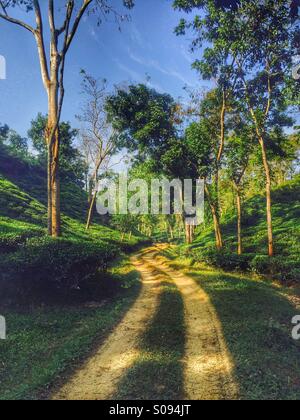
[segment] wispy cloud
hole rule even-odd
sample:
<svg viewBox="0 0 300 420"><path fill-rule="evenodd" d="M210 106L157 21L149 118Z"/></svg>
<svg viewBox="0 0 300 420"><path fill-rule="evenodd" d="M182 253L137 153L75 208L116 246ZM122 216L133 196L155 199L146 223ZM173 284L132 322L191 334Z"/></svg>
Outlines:
<svg viewBox="0 0 300 420"><path fill-rule="evenodd" d="M144 46L143 38L141 34L138 29L137 29L135 25L132 25L131 28L130 35L131 39L134 43L139 45L140 46Z"/></svg>
<svg viewBox="0 0 300 420"><path fill-rule="evenodd" d="M147 48L148 50L152 50L152 46L150 42L148 42L138 29L135 24L132 24L130 27L130 37L132 42L138 46L143 48L143 49Z"/></svg>
<svg viewBox="0 0 300 420"><path fill-rule="evenodd" d="M129 75L131 79L135 80L133 81L141 82L143 78L139 73L133 70L124 64L119 60L115 58L114 61L120 69Z"/></svg>
<svg viewBox="0 0 300 420"><path fill-rule="evenodd" d="M128 48L128 52L130 59L143 66L154 69L170 77L173 77L179 80L184 84L188 86L192 86L193 85L190 80L189 80L183 75L179 72L175 70L171 69L164 68L158 61L151 59L146 59L135 54L129 49Z"/></svg>
<svg viewBox="0 0 300 420"><path fill-rule="evenodd" d="M181 45L180 48L180 52L182 56L188 63L192 64L194 61L194 60L191 53L188 50L184 45Z"/></svg>
<svg viewBox="0 0 300 420"><path fill-rule="evenodd" d="M161 85L151 80L151 79L147 73L141 74L132 69L124 64L118 59L115 58L114 61L119 68L119 69L128 74L132 81L135 82L143 83L156 90L159 92L165 92L165 91Z"/></svg>
<svg viewBox="0 0 300 420"><path fill-rule="evenodd" d="M88 27L88 32L91 38L96 42L101 45L103 44L100 39L99 33L96 31L92 24L89 24Z"/></svg>

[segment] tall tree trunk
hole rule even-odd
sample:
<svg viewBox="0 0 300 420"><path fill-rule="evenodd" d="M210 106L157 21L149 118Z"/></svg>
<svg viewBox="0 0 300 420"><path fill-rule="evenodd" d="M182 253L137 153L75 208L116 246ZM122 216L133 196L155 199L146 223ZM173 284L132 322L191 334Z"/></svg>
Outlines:
<svg viewBox="0 0 300 420"><path fill-rule="evenodd" d="M47 165L47 189L48 205L47 209L48 213L48 235L51 236L52 234L52 196L51 181L51 177L52 169L51 171L52 165L52 148L50 142L50 138L48 141L48 128L46 133L47 149L48 149L47 156L47 160L48 158Z"/></svg>
<svg viewBox="0 0 300 420"><path fill-rule="evenodd" d="M95 205L97 195L98 181L98 173L101 165L103 161L101 152L100 150L100 154L97 160L97 162L93 176L90 180L89 186L90 190L89 201L89 209L86 227L87 231L90 227L92 220L94 207ZM93 185L95 189L94 194L93 193Z"/></svg>
<svg viewBox="0 0 300 420"><path fill-rule="evenodd" d="M208 187L206 183L205 186L205 190L210 208L212 214L214 226L215 235L216 239L216 246L219 250L223 248L223 242L221 229L219 219L218 212L216 207L211 198L210 192Z"/></svg>
<svg viewBox="0 0 300 420"><path fill-rule="evenodd" d="M227 90L223 89L222 98L222 105L220 115L220 140L218 152L216 162L216 167L215 184L217 201L216 204L216 208L219 215L220 213L220 176L221 162L223 155L225 143L225 120L227 103L226 98L226 91Z"/></svg>
<svg viewBox="0 0 300 420"><path fill-rule="evenodd" d="M59 146L60 148L59 139L59 130L57 130L55 134L53 148L53 154L52 161L53 159L52 170L52 237L59 237L61 234L61 223L60 200L60 185L59 162Z"/></svg>
<svg viewBox="0 0 300 420"><path fill-rule="evenodd" d="M268 240L268 254L271 258L274 254L273 226L272 223L272 210L271 187L271 177L270 168L268 160L266 146L264 138L264 130L261 128L253 108L251 107L250 103L249 98L247 98L249 105L250 113L255 124L257 136L261 147L263 164L265 172L266 180L266 206L267 218ZM270 105L271 91L269 92L269 98L268 107L265 114L267 116L270 109ZM269 90L270 90L270 83L269 85ZM245 83L246 88L247 90L247 86Z"/></svg>
<svg viewBox="0 0 300 420"><path fill-rule="evenodd" d="M97 193L96 189L95 191L90 202L90 205L88 213L86 228L86 230L90 230L89 229L91 225L93 213L96 201Z"/></svg>
<svg viewBox="0 0 300 420"><path fill-rule="evenodd" d="M172 241L174 238L174 232L172 226L170 225L169 229L170 227L170 234Z"/></svg>
<svg viewBox="0 0 300 420"><path fill-rule="evenodd" d="M265 142L262 136L260 136L259 141L262 151L262 156L263 162L266 178L266 206L267 216L268 238L268 253L271 258L274 254L274 249L273 232L272 209L271 186L271 177L270 168L267 156Z"/></svg>
<svg viewBox="0 0 300 420"><path fill-rule="evenodd" d="M242 240L242 211L241 196L240 191L238 186L236 186L236 194L237 214L237 226L238 246L238 255L242 255L243 251Z"/></svg>
<svg viewBox="0 0 300 420"><path fill-rule="evenodd" d="M193 225L186 223L185 224L186 239L186 243L188 244L192 244L194 239L194 230L195 230Z"/></svg>
<svg viewBox="0 0 300 420"><path fill-rule="evenodd" d="M60 205L60 190L59 167L59 151L60 143L58 121L58 84L55 82L50 84L48 92L48 120L46 134L46 139L48 147L48 222L48 226L49 234L54 237L60 236L61 232Z"/></svg>
<svg viewBox="0 0 300 420"><path fill-rule="evenodd" d="M187 244L191 244L192 243L191 232L191 228L190 230L191 226L187 223L185 223L186 238L186 242Z"/></svg>

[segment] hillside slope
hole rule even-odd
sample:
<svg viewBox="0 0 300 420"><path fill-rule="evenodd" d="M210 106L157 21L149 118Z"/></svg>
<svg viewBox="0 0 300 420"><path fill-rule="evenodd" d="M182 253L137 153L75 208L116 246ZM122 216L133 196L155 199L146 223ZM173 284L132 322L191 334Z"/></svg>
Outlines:
<svg viewBox="0 0 300 420"><path fill-rule="evenodd" d="M17 296L25 300L29 298L35 298L36 292L44 298L50 296L56 296L57 292L64 296L74 290L83 290L86 284L104 272L108 262L115 258L122 250L126 251L131 249L144 240L144 238L134 236L123 239L121 233L109 227L95 223L87 233L85 229L85 219L87 207L86 193L76 184L62 182L62 224L63 234L62 238L56 239L49 238L46 234L47 220L47 210L45 205L46 195L46 181L44 169L9 154L8 150L3 145L0 149L0 251L3 255L0 262L0 295L3 300L7 299L12 300ZM89 292L93 292L92 286Z"/></svg>
<svg viewBox="0 0 300 420"><path fill-rule="evenodd" d="M213 229L211 225L204 229L200 227L192 248L195 257L225 268L246 268L250 268L260 273L269 274L280 274L283 280L299 280L300 268L299 264L300 246L300 176L298 175L295 179L278 188L274 189L272 194L273 204L273 222L276 257L270 260L267 256L267 228L265 212L265 198L263 193L248 200L243 205L243 242L245 255L241 257L235 256L237 252L237 217L234 211L222 219L222 230L225 242L225 249L219 256L215 251L215 238Z"/></svg>

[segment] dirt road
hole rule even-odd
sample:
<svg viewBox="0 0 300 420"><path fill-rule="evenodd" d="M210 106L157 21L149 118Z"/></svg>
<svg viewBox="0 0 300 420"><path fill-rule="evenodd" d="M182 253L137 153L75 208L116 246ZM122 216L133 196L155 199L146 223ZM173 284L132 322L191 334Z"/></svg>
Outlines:
<svg viewBox="0 0 300 420"><path fill-rule="evenodd" d="M235 399L238 393L232 374L233 366L223 336L221 327L214 309L206 293L198 286L194 280L183 273L171 268L168 260L159 254L165 246L150 247L132 258L132 263L141 274L142 278L142 290L134 305L130 309L124 318L100 348L95 353L53 397L60 400L95 400L112 399L115 393L119 382L134 363L139 354L139 342L148 324L155 314L159 302L160 286L163 282L172 280L181 292L184 302L185 309L186 341L185 353L183 361L184 371L184 398L200 400Z"/></svg>

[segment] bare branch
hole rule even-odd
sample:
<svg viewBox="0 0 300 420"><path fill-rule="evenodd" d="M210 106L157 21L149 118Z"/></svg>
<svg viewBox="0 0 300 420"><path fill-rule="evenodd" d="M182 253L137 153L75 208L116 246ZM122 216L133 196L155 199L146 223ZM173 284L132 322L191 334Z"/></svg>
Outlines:
<svg viewBox="0 0 300 420"><path fill-rule="evenodd" d="M57 34L55 26L54 11L54 2L53 0L49 0L48 7L49 24L51 37L51 50L52 48L54 52L57 53Z"/></svg>
<svg viewBox="0 0 300 420"><path fill-rule="evenodd" d="M3 1L0 1L0 6L2 10L3 13L0 13L0 18L1 18L9 22L17 25L24 28L25 29L33 34L34 34L35 31L34 28L25 22L18 19L16 19L8 15L7 11L7 7L3 4Z"/></svg>
<svg viewBox="0 0 300 420"><path fill-rule="evenodd" d="M65 32L65 31L69 32L68 30L72 16L74 8L74 0L69 0L68 4L67 5L67 10L65 19L63 25L56 31L58 36L59 36Z"/></svg>
<svg viewBox="0 0 300 420"><path fill-rule="evenodd" d="M83 0L82 6L81 7L76 17L73 25L69 35L67 41L65 52L67 52L77 31L79 25L82 18L88 7L92 2L94 0Z"/></svg>
<svg viewBox="0 0 300 420"><path fill-rule="evenodd" d="M267 58L266 65L266 69L268 81L268 97L267 104L265 112L265 118L267 118L269 114L271 106L272 98L272 87L271 80L270 67L268 59Z"/></svg>
<svg viewBox="0 0 300 420"><path fill-rule="evenodd" d="M43 29L43 24L40 7L39 2L38 0L33 0L36 18L37 28L34 32L37 44L40 62L41 72L44 85L47 91L49 87L49 73L46 55L45 48Z"/></svg>

